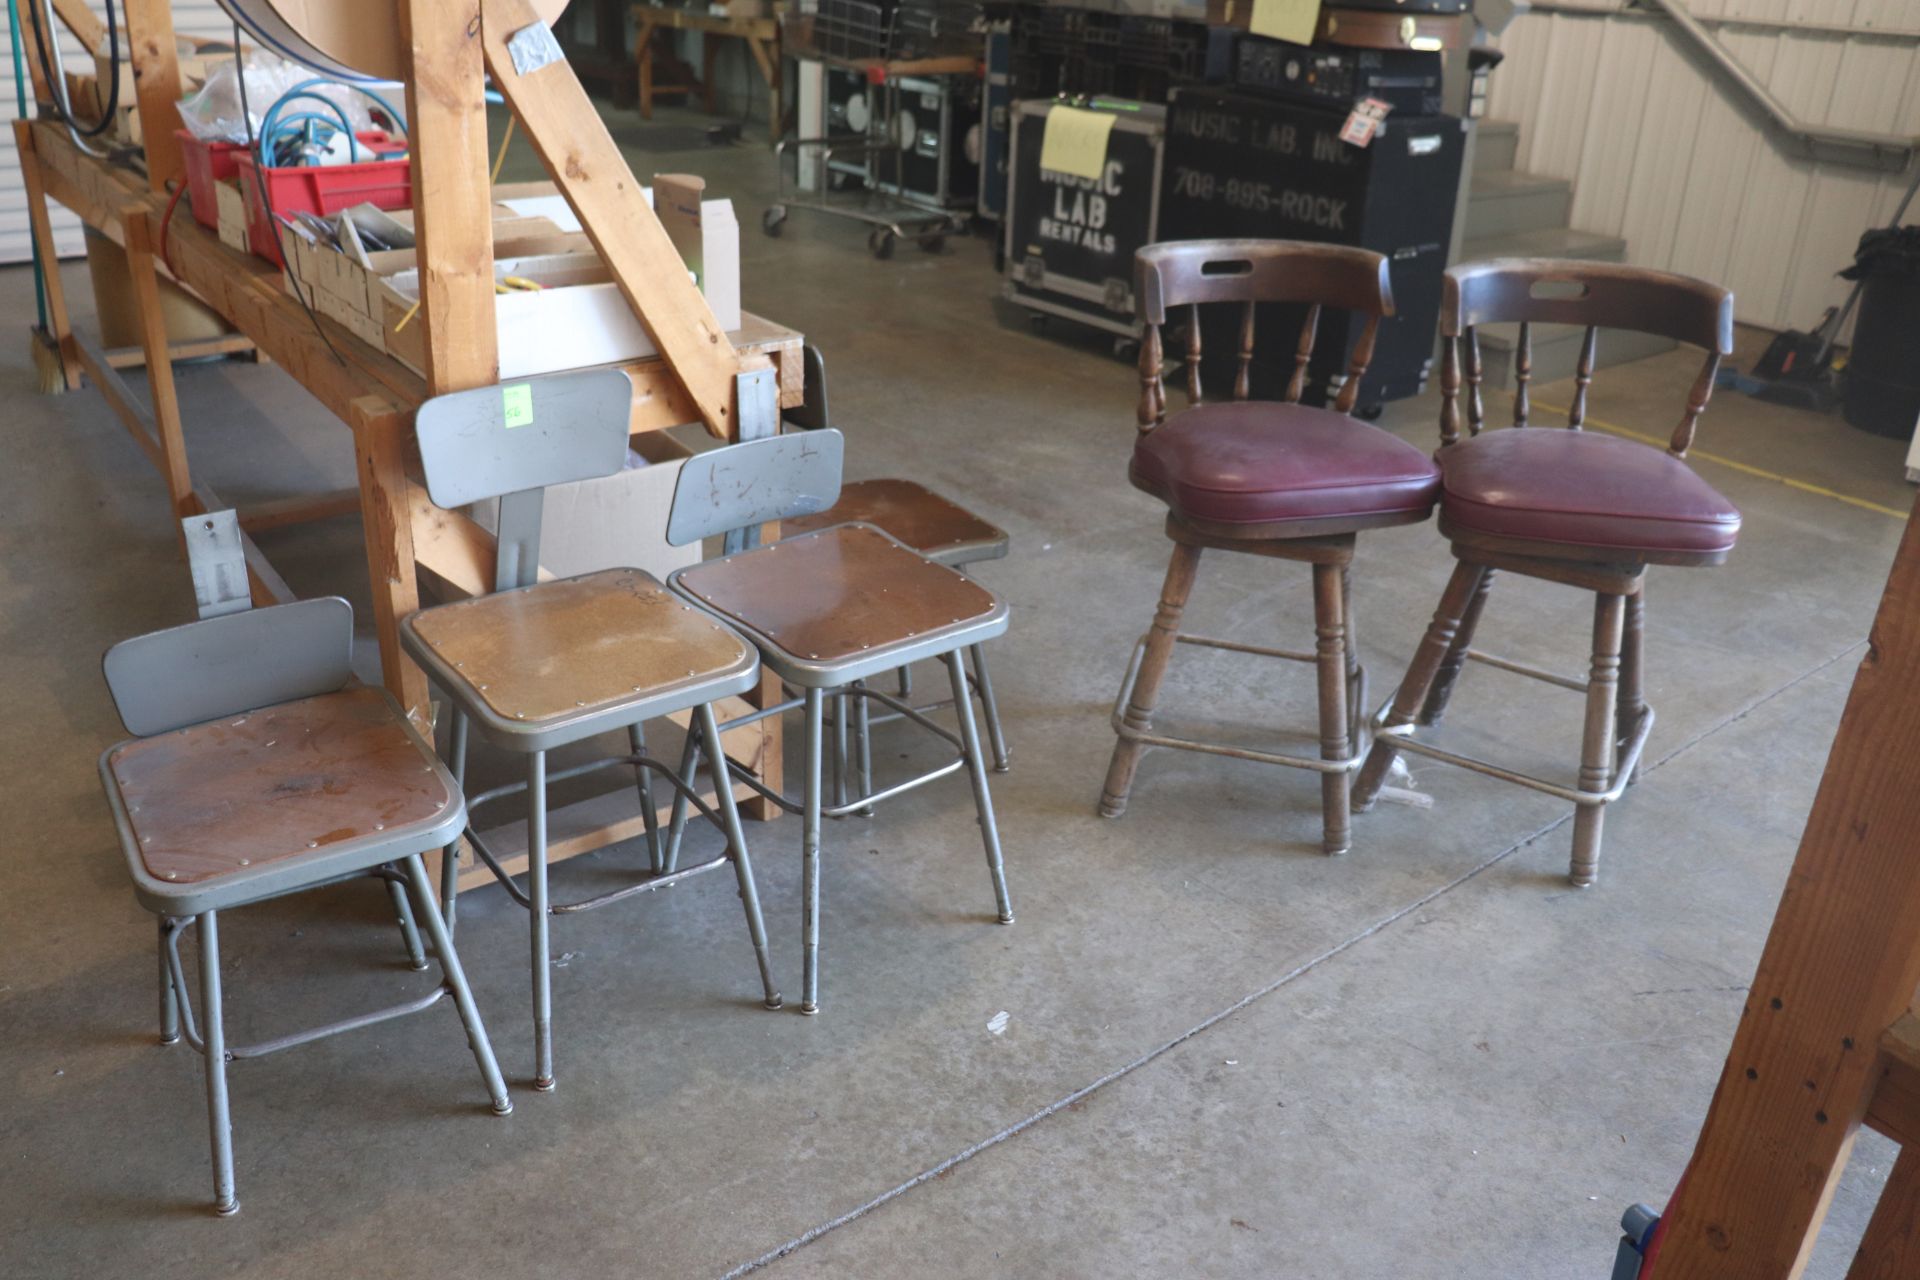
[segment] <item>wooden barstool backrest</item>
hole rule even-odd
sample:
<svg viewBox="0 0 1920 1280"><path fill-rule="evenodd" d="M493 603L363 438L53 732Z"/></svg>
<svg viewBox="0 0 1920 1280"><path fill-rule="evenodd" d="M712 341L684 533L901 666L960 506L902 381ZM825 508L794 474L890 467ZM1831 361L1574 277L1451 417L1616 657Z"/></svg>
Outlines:
<svg viewBox="0 0 1920 1280"><path fill-rule="evenodd" d="M1458 442L1461 419L1460 396L1464 372L1468 434L1477 435L1484 425L1483 372L1477 330L1488 323L1519 323L1515 360L1514 427L1529 425L1533 324L1580 325L1585 331L1575 376L1576 388L1566 424L1576 430L1584 426L1600 328L1619 329L1665 337L1706 350L1705 363L1690 392L1684 414L1669 443L1669 453L1684 458L1693 441L1696 422L1706 407L1721 358L1732 352L1733 294L1724 288L1686 276L1619 264L1548 259L1500 259L1451 267L1446 271L1440 321L1443 342L1441 435L1443 446Z"/></svg>
<svg viewBox="0 0 1920 1280"><path fill-rule="evenodd" d="M1350 413L1359 392L1360 380L1372 358L1380 319L1394 312L1385 257L1375 252L1351 247L1284 240L1220 239L1163 242L1142 247L1136 254L1136 310L1146 327L1140 354L1141 393L1137 417L1143 434L1165 419L1162 328L1175 308L1188 307L1186 377L1189 403L1201 404L1201 304L1240 302L1242 314L1234 399L1248 399L1255 335L1255 307L1261 303L1307 304L1286 401L1298 403L1303 393L1323 305L1365 315L1365 328L1354 346L1333 408Z"/></svg>

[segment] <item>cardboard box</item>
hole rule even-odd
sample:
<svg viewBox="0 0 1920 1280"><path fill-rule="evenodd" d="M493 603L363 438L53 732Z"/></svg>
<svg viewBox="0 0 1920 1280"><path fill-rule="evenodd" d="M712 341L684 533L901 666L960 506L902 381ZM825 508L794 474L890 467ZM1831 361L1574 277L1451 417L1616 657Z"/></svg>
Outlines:
<svg viewBox="0 0 1920 1280"><path fill-rule="evenodd" d="M632 438L627 469L613 476L548 487L543 507L539 561L542 569L560 578L612 568L637 567L664 581L671 571L700 561L703 550L698 542L677 549L666 544L665 531L673 494L689 450L666 432L649 432ZM497 528L497 499L469 507L471 517L491 533Z"/></svg>
<svg viewBox="0 0 1920 1280"><path fill-rule="evenodd" d="M513 290L496 296L494 309L502 380L646 358L658 352L597 253L570 252L500 260L495 263L496 278L519 277L544 286L538 291ZM418 269L392 274L381 281L386 350L418 373L425 369L424 337L418 328L398 324L419 300ZM737 267L737 225L731 222L731 202L708 202L725 206L725 221L702 210L709 245L732 245L733 271L709 270L707 300L724 330L731 332L741 327Z"/></svg>
<svg viewBox="0 0 1920 1280"><path fill-rule="evenodd" d="M216 182L218 231L222 243L243 253L250 252L246 200L237 180L229 179Z"/></svg>

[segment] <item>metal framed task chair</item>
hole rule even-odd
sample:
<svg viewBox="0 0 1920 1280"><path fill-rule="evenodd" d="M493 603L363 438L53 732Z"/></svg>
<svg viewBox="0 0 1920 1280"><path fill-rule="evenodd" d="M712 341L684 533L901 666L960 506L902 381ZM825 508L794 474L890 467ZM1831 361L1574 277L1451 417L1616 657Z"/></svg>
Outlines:
<svg viewBox="0 0 1920 1280"><path fill-rule="evenodd" d="M1174 546L1155 618L1134 651L1111 717L1117 739L1099 806L1103 817L1123 815L1142 756L1149 747L1168 747L1314 771L1321 777L1324 852L1344 854L1350 846L1349 775L1362 761L1366 680L1352 622L1350 568L1360 531L1423 522L1432 510L1438 470L1420 450L1352 416L1382 317L1393 313L1386 260L1380 254L1354 248L1280 240L1216 240L1150 244L1136 254L1136 298L1146 328L1140 363L1139 429L1128 474L1132 484L1167 504L1165 531ZM1318 672L1318 758L1154 732L1152 718L1173 653L1179 644L1312 663ZM1195 636L1179 629L1203 552L1211 548L1311 564L1316 647L1309 653ZM1290 384L1282 402L1248 400L1257 305L1275 303L1305 306ZM1232 303L1240 308L1240 339L1232 401L1211 403L1202 397L1200 307ZM1303 405L1323 306L1365 316L1329 409ZM1168 417L1162 375L1162 330L1180 307L1187 310L1186 378L1189 407Z"/></svg>
<svg viewBox="0 0 1920 1280"><path fill-rule="evenodd" d="M465 812L458 785L385 691L355 684L351 670L352 610L345 600L326 597L256 610L248 609L237 521L231 511L186 519L189 548L232 552L230 574L240 591L211 600L200 621L123 641L108 651L102 664L107 685L130 738L102 753L100 775L139 903L159 918L160 1040L173 1045L182 1035L204 1057L215 1209L222 1217L238 1211L226 1066L426 1009L451 993L496 1114L513 1107L421 857L458 834ZM444 977L427 996L247 1046L226 1039L219 928L223 912L367 875L379 877L394 891L414 968L427 967L405 894L411 892ZM179 949L189 928L198 934L199 1017Z"/></svg>
<svg viewBox="0 0 1920 1280"><path fill-rule="evenodd" d="M527 806L528 887L517 885L471 821L465 833L478 855L530 918L536 1090L554 1088L549 918L609 904L732 863L768 1008L779 1008L751 863L732 789L722 769L714 768L715 806L709 808L686 778L647 754L643 724L682 711L690 713L689 739L703 738L711 759L720 759L714 702L755 687L760 667L752 645L707 612L689 606L643 570L612 569L561 580L536 580L545 487L618 473L625 464L633 388L623 372L602 369L555 375L436 397L419 406L415 425L431 498L443 508L499 497L494 593L422 610L401 621L401 644L453 702L450 748L455 775L464 779L469 725L491 746L525 757L526 778L471 796L468 809L524 792ZM581 902L552 904L548 887L547 792L549 784L620 765L634 769L649 854L648 876ZM650 783L656 772L721 830L728 844L724 853L695 867L668 869ZM547 752L601 733L626 730L631 753L592 760L547 773ZM448 857L442 889L449 905L455 889L453 859Z"/></svg>
<svg viewBox="0 0 1920 1280"><path fill-rule="evenodd" d="M1650 564L1697 566L1723 563L1738 539L1740 513L1684 462L1722 357L1732 351L1733 297L1724 288L1687 277L1617 264L1511 258L1456 267L1446 272L1441 321L1443 342L1440 527L1459 562L1396 695L1376 716L1376 738L1353 791L1356 806L1370 806L1399 751L1451 762L1576 804L1569 878L1577 888L1595 883L1605 808L1634 778L1654 717L1643 693L1644 578ZM1442 749L1418 737L1417 728L1439 723L1465 662L1471 659L1584 693L1586 702L1579 781L1573 788ZM1601 328L1658 335L1706 350L1706 357L1666 449L1583 429ZM1491 657L1470 647L1493 580L1500 570L1594 592L1590 673L1583 682ZM1532 325L1577 325L1585 330L1566 430L1528 429ZM1496 323L1516 323L1514 430L1485 431L1478 329ZM1468 439L1460 437L1463 373Z"/></svg>
<svg viewBox="0 0 1920 1280"><path fill-rule="evenodd" d="M1011 544L1007 532L944 496L910 479L885 478L842 483L839 499L829 510L782 521L781 536L795 536L846 523L870 523L937 563L963 571L967 565L1006 557ZM973 645L968 651L972 688L979 700L996 773L1010 770L1009 753L983 645ZM783 413L784 424L809 431L831 426L824 360L817 347L804 347L804 405ZM851 719L859 762L859 789L870 788L869 719L865 700L859 700ZM842 793L847 766L840 704L832 710L837 747L834 759L836 794ZM912 697L911 666L899 671L899 697ZM938 709L943 703L919 707L923 711Z"/></svg>
<svg viewBox="0 0 1920 1280"><path fill-rule="evenodd" d="M817 1013L820 935L821 819L848 815L964 768L969 771L1000 924L1014 923L988 779L961 654L1006 632L1008 607L988 590L949 567L939 565L873 525L843 523L677 570L668 577L673 590L726 618L754 641L766 666L801 696L730 723L743 724L801 706L805 722L803 794L799 804L746 775L741 779L782 808L803 815L803 931L804 969L802 1013ZM828 509L839 495L844 440L838 431L827 429L729 445L697 455L684 464L670 514L667 540L675 546ZM877 701L958 748L955 760L855 800L825 804L823 793L823 724L826 701L839 697ZM950 732L905 702L862 683L914 661L942 658L948 671L959 733ZM667 855L671 864L684 813L677 798ZM695 743L682 766L691 771Z"/></svg>

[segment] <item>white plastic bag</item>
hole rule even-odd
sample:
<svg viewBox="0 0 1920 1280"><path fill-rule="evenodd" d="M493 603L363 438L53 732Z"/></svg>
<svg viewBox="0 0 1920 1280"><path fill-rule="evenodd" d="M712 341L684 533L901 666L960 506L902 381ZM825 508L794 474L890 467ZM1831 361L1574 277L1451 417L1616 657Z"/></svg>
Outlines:
<svg viewBox="0 0 1920 1280"><path fill-rule="evenodd" d="M258 50L245 57L246 112L243 116L236 63L231 60L220 62L212 71L201 89L178 105L183 125L200 140L243 142L258 134L266 114L281 97L304 82L315 79L315 71ZM343 84L330 82L305 89L341 107L355 132L373 127L370 99ZM305 108L324 111L318 103L306 102Z"/></svg>

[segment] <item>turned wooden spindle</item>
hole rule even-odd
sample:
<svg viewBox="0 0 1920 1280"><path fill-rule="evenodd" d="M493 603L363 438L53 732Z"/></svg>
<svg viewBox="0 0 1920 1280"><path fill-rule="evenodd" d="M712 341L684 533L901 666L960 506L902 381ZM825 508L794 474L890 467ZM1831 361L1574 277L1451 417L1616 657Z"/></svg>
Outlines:
<svg viewBox="0 0 1920 1280"><path fill-rule="evenodd" d="M1482 393L1483 369L1477 329L1469 325L1464 331L1465 355L1465 374L1468 388L1467 399L1467 413L1469 434L1476 437L1483 428L1485 420L1485 407Z"/></svg>
<svg viewBox="0 0 1920 1280"><path fill-rule="evenodd" d="M1685 413L1670 442L1669 453L1678 458L1684 458L1691 447L1698 419L1708 404L1720 361L1719 354L1710 352L1690 392Z"/></svg>
<svg viewBox="0 0 1920 1280"><path fill-rule="evenodd" d="M1514 427L1527 427L1530 413L1530 382L1532 367L1530 322L1522 321L1519 326L1515 360Z"/></svg>
<svg viewBox="0 0 1920 1280"><path fill-rule="evenodd" d="M1308 370L1316 337L1320 308L1318 303L1309 306L1303 323L1297 348L1295 368L1287 388L1285 399L1291 403L1299 403L1304 395Z"/></svg>
<svg viewBox="0 0 1920 1280"><path fill-rule="evenodd" d="M1139 370L1141 377L1141 391L1137 412L1137 423L1142 434L1150 431L1165 418L1165 394L1162 376L1163 359L1161 329L1159 325L1149 324L1145 328L1139 358Z"/></svg>
<svg viewBox="0 0 1920 1280"><path fill-rule="evenodd" d="M1379 324L1379 316L1369 315L1350 356L1345 379L1334 405L1335 410L1342 413L1352 413L1360 390L1362 378L1372 359L1376 343Z"/></svg>
<svg viewBox="0 0 1920 1280"><path fill-rule="evenodd" d="M1458 336L1442 338L1441 390L1442 398L1440 429L1443 448L1459 441L1461 415L1459 403L1462 377L1460 349L1462 340Z"/></svg>
<svg viewBox="0 0 1920 1280"><path fill-rule="evenodd" d="M1234 386L1234 399L1244 401L1250 398L1250 370L1254 353L1255 331L1255 303L1250 300L1244 304L1240 337L1240 350Z"/></svg>
<svg viewBox="0 0 1920 1280"><path fill-rule="evenodd" d="M1577 430L1583 427L1586 414L1589 389L1592 381L1596 360L1598 327L1590 325L1586 328L1575 375L1576 389L1569 411L1568 427Z"/></svg>
<svg viewBox="0 0 1920 1280"><path fill-rule="evenodd" d="M1202 341L1200 329L1200 311L1198 303L1189 308L1190 313L1187 336L1186 374L1188 399L1191 404L1200 404L1203 399L1200 372L1202 353Z"/></svg>

